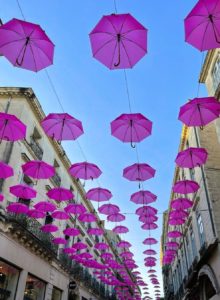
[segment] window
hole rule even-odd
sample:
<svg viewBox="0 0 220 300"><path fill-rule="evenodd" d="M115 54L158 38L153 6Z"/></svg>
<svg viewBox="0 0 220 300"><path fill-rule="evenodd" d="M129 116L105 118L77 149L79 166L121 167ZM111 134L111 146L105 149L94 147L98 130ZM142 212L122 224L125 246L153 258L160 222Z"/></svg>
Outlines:
<svg viewBox="0 0 220 300"><path fill-rule="evenodd" d="M188 234L187 232L186 236L186 240L187 254L188 263L188 267L190 267L192 263L192 253L189 241Z"/></svg>
<svg viewBox="0 0 220 300"><path fill-rule="evenodd" d="M49 213L47 212L45 220L45 225L50 224L52 224L53 220L53 219Z"/></svg>
<svg viewBox="0 0 220 300"><path fill-rule="evenodd" d="M187 273L187 270L186 261L184 249L182 247L181 252L182 266L182 271L183 277L182 275L183 279Z"/></svg>
<svg viewBox="0 0 220 300"><path fill-rule="evenodd" d="M41 136L39 132L35 126L32 136L30 138L30 146L35 155L36 155L37 159L41 160L43 156L43 151L39 143L39 141L41 138Z"/></svg>
<svg viewBox="0 0 220 300"><path fill-rule="evenodd" d="M62 295L62 291L55 287L54 286L52 292L52 296L51 300L61 300Z"/></svg>
<svg viewBox="0 0 220 300"><path fill-rule="evenodd" d="M17 286L19 275L19 270L17 269L13 266L5 262L0 259L0 299L6 299L11 300L15 298L15 297Z"/></svg>
<svg viewBox="0 0 220 300"><path fill-rule="evenodd" d="M215 92L218 87L218 86L220 82L220 59L218 58L213 68L212 73L213 91Z"/></svg>
<svg viewBox="0 0 220 300"><path fill-rule="evenodd" d="M192 226L190 228L190 237L192 249L193 259L194 260L195 256L196 258L197 252L195 240L195 237Z"/></svg>
<svg viewBox="0 0 220 300"><path fill-rule="evenodd" d="M34 183L31 179L31 178L25 175L24 175L23 179L21 183L25 183L23 184L30 186L31 188L34 184ZM18 202L21 203L22 203L28 206L29 208L30 204L30 200L32 199L28 199L18 198Z"/></svg>
<svg viewBox="0 0 220 300"><path fill-rule="evenodd" d="M190 174L190 178L191 180L195 180L195 169L194 168L190 168L189 170Z"/></svg>
<svg viewBox="0 0 220 300"><path fill-rule="evenodd" d="M201 216L199 213L197 216L197 222L199 234L201 247L202 246L203 246L205 242L204 228Z"/></svg>
<svg viewBox="0 0 220 300"><path fill-rule="evenodd" d="M46 286L45 282L44 282L36 277L31 275L32 274L28 274L27 278L26 283L25 289L24 296L23 300L43 300L44 298L45 290Z"/></svg>

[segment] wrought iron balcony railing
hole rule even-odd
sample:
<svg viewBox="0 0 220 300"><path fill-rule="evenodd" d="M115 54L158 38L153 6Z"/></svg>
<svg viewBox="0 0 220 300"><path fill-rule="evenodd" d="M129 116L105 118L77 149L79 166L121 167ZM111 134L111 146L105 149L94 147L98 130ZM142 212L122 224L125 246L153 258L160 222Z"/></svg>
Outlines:
<svg viewBox="0 0 220 300"><path fill-rule="evenodd" d="M55 185L55 186L60 187L61 183L61 178L57 173L52 177L51 178L52 180Z"/></svg>

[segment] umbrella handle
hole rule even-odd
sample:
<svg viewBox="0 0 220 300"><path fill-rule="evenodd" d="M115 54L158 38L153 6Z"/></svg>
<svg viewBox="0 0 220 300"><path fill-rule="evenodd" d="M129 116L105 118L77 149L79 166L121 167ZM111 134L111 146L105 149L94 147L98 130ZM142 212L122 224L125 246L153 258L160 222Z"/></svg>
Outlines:
<svg viewBox="0 0 220 300"><path fill-rule="evenodd" d="M136 145L132 143L134 142L131 141L131 146L132 148L136 148Z"/></svg>
<svg viewBox="0 0 220 300"><path fill-rule="evenodd" d="M118 62L113 64L115 65L113 66L118 67L119 66L121 62L120 47L120 42L121 38L120 34L117 35L118 47Z"/></svg>
<svg viewBox="0 0 220 300"><path fill-rule="evenodd" d="M27 36L26 41L22 48L21 49L19 54L16 60L16 64L20 67L21 67L24 61L25 54L27 49L27 47L30 41L30 37L28 37ZM22 56L22 57L20 61L19 62L19 58L22 53ZM22 52L22 50L23 51L23 55Z"/></svg>

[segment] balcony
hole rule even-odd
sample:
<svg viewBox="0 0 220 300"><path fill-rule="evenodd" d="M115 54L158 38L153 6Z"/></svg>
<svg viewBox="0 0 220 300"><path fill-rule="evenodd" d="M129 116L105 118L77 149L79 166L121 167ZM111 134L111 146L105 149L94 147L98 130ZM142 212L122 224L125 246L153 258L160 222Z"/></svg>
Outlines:
<svg viewBox="0 0 220 300"><path fill-rule="evenodd" d="M61 183L61 178L57 173L52 177L51 178L55 186L60 187Z"/></svg>
<svg viewBox="0 0 220 300"><path fill-rule="evenodd" d="M43 151L39 144L36 141L36 140L31 137L29 146L30 146L32 150L36 156L39 160L42 160L43 155Z"/></svg>
<svg viewBox="0 0 220 300"><path fill-rule="evenodd" d="M12 223L12 232L19 235L19 238L28 240L30 244L30 240L35 240L38 245L43 247L49 253L53 256L55 257L57 254L58 250L58 246L52 243L53 236L49 233L45 233L40 229L42 225L35 219L28 218L27 216L23 215L16 215L12 213L7 213L7 221L11 223Z"/></svg>

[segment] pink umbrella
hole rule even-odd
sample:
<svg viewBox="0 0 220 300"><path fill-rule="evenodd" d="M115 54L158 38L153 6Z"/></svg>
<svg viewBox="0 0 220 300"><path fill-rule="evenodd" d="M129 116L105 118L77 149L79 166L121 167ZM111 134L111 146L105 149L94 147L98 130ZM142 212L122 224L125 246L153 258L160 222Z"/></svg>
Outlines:
<svg viewBox="0 0 220 300"><path fill-rule="evenodd" d="M44 68L45 68L53 63L54 45L45 33L40 26L32 23L21 20L16 19L12 19L0 27L0 53L4 55L14 66L19 67L30 70L36 72Z"/></svg>
<svg viewBox="0 0 220 300"><path fill-rule="evenodd" d="M87 259L85 260L93 258L93 255L89 254L91 253L86 252L85 253L81 253L77 256L83 259Z"/></svg>
<svg viewBox="0 0 220 300"><path fill-rule="evenodd" d="M157 221L158 219L158 217L154 215L142 215L139 217L139 221L145 223L152 223Z"/></svg>
<svg viewBox="0 0 220 300"><path fill-rule="evenodd" d="M19 214L27 214L28 210L28 206L24 205L26 204L18 203L12 203L7 206L7 211L12 213Z"/></svg>
<svg viewBox="0 0 220 300"><path fill-rule="evenodd" d="M182 210L191 208L193 206L193 202L190 200L186 198L178 198L171 201L171 208Z"/></svg>
<svg viewBox="0 0 220 300"><path fill-rule="evenodd" d="M102 173L98 166L94 164L86 162L80 162L82 163L77 163L72 165L69 170L69 172L73 177L87 180L90 179L98 178L101 174Z"/></svg>
<svg viewBox="0 0 220 300"><path fill-rule="evenodd" d="M70 200L74 198L74 194L68 189L61 187L56 188L51 189L47 192L47 196L51 199L53 199L60 202L63 201L65 201Z"/></svg>
<svg viewBox="0 0 220 300"><path fill-rule="evenodd" d="M189 127L194 126L198 126L202 127L208 124L219 117L220 108L220 104L216 98L212 97L207 97L203 98L196 98L192 100L191 100L180 108L179 117L178 117L183 123Z"/></svg>
<svg viewBox="0 0 220 300"><path fill-rule="evenodd" d="M175 161L178 166L184 168L193 168L198 166L200 167L201 165L205 164L208 157L208 153L206 149L202 148L193 148L191 147L189 148L178 153L178 154Z"/></svg>
<svg viewBox="0 0 220 300"><path fill-rule="evenodd" d="M76 228L73 228L69 227L64 230L63 231L64 234L70 236L76 236L80 235L80 230Z"/></svg>
<svg viewBox="0 0 220 300"><path fill-rule="evenodd" d="M185 220L181 218L171 218L168 220L168 224L171 225L176 226L177 225L181 225L185 223Z"/></svg>
<svg viewBox="0 0 220 300"><path fill-rule="evenodd" d="M65 212L61 210L57 210L53 212L52 211L51 217L55 219L62 220L67 220L69 219L69 215Z"/></svg>
<svg viewBox="0 0 220 300"><path fill-rule="evenodd" d="M10 190L10 193L19 198L26 199L31 199L36 197L37 193L38 192L31 187L27 185L23 184L18 184L20 185L11 186L9 190Z"/></svg>
<svg viewBox="0 0 220 300"><path fill-rule="evenodd" d="M80 214L84 214L86 212L86 208L81 204L69 204L63 209L67 212L66 213L76 214L74 215Z"/></svg>
<svg viewBox="0 0 220 300"><path fill-rule="evenodd" d="M45 224L47 225L43 225L41 228L42 231L45 232L50 233L58 231L58 227L56 225L52 224Z"/></svg>
<svg viewBox="0 0 220 300"><path fill-rule="evenodd" d="M188 217L188 213L186 211L182 210L172 210L169 214L170 218L184 218Z"/></svg>
<svg viewBox="0 0 220 300"><path fill-rule="evenodd" d="M113 254L106 252L101 254L101 258L106 260L111 259L113 258Z"/></svg>
<svg viewBox="0 0 220 300"><path fill-rule="evenodd" d="M117 205L109 204L105 204L101 206L98 209L99 213L107 215L113 214L117 214L120 210L120 209Z"/></svg>
<svg viewBox="0 0 220 300"><path fill-rule="evenodd" d="M115 214L108 215L107 220L113 222L120 222L125 220L125 216L123 214L117 213L113 213Z"/></svg>
<svg viewBox="0 0 220 300"><path fill-rule="evenodd" d="M145 206L138 208L135 212L136 214L140 216L143 215L149 216L147 215L153 215L157 214L158 210L151 206Z"/></svg>
<svg viewBox="0 0 220 300"><path fill-rule="evenodd" d="M145 266L148 267L152 267L156 266L156 262L151 260L146 262L145 261Z"/></svg>
<svg viewBox="0 0 220 300"><path fill-rule="evenodd" d="M46 201L42 201L40 202L39 202L34 205L35 209L40 210L44 212L53 212L56 208L56 206L52 203Z"/></svg>
<svg viewBox="0 0 220 300"><path fill-rule="evenodd" d="M123 171L123 177L131 181L144 181L154 177L156 171L151 167L147 164L143 163L136 163L128 167L126 167Z"/></svg>
<svg viewBox="0 0 220 300"><path fill-rule="evenodd" d="M174 248L178 248L179 247L179 243L175 242L167 242L165 243L166 247Z"/></svg>
<svg viewBox="0 0 220 300"><path fill-rule="evenodd" d="M154 230L158 228L158 225L154 223L144 223L141 227L142 229L147 230Z"/></svg>
<svg viewBox="0 0 220 300"><path fill-rule="evenodd" d="M143 242L144 245L153 245L158 243L158 241L156 239L152 238L146 238Z"/></svg>
<svg viewBox="0 0 220 300"><path fill-rule="evenodd" d="M122 226L117 226L111 230L115 233L120 234L129 232L129 229L127 227L120 225Z"/></svg>
<svg viewBox="0 0 220 300"><path fill-rule="evenodd" d="M40 210L34 209L30 209L32 210L29 210L27 214L30 218L41 219L45 217L46 215L46 213Z"/></svg>
<svg viewBox="0 0 220 300"><path fill-rule="evenodd" d="M86 213L82 214L78 217L79 221L83 222L90 223L97 221L97 218L94 214L90 213Z"/></svg>
<svg viewBox="0 0 220 300"><path fill-rule="evenodd" d="M86 197L87 199L95 201L100 202L108 201L112 196L112 193L107 189L102 188L98 187L99 188L94 188L89 190L86 194Z"/></svg>
<svg viewBox="0 0 220 300"><path fill-rule="evenodd" d="M135 255L129 251L123 251L125 252L121 252L120 255L121 257L127 259L127 258L131 258Z"/></svg>
<svg viewBox="0 0 220 300"><path fill-rule="evenodd" d="M56 237L58 238L55 238L51 241L55 244L60 245L60 244L64 245L68 242L67 241L66 239L61 237Z"/></svg>
<svg viewBox="0 0 220 300"><path fill-rule="evenodd" d="M81 242L76 242L78 243L74 243L72 246L72 248L79 250L86 249L87 247L87 245L85 243Z"/></svg>
<svg viewBox="0 0 220 300"><path fill-rule="evenodd" d="M87 232L88 234L93 235L98 235L96 236L103 235L104 234L104 230L101 228L89 228Z"/></svg>
<svg viewBox="0 0 220 300"><path fill-rule="evenodd" d="M104 16L102 18L90 34L90 40L92 49L93 57L98 60L110 69L119 69L132 68L147 52L147 29L140 24L134 17L129 14L114 14L110 15Z"/></svg>
<svg viewBox="0 0 220 300"><path fill-rule="evenodd" d="M33 178L38 179L47 179L55 175L55 171L54 167L50 165L43 161L30 161L22 165L22 169L24 174Z"/></svg>
<svg viewBox="0 0 220 300"><path fill-rule="evenodd" d="M136 147L132 144L141 141L151 134L152 128L152 122L147 119L146 117L139 113L131 113L129 114L123 114L121 115L113 121L111 123L111 134L123 142L130 143L132 147Z"/></svg>
<svg viewBox="0 0 220 300"><path fill-rule="evenodd" d="M5 179L14 175L14 172L12 167L3 162L0 162L0 179Z"/></svg>
<svg viewBox="0 0 220 300"><path fill-rule="evenodd" d="M67 247L69 248L65 248L64 247L63 252L67 254L72 254L76 252L77 250L78 249L71 248Z"/></svg>
<svg viewBox="0 0 220 300"><path fill-rule="evenodd" d="M121 248L130 248L132 246L129 242L125 241L121 241L115 245L118 247Z"/></svg>
<svg viewBox="0 0 220 300"><path fill-rule="evenodd" d="M67 140L75 140L84 133L81 121L78 120L66 113L51 113L41 121L41 124L46 134L52 138L58 140L58 141Z"/></svg>
<svg viewBox="0 0 220 300"><path fill-rule="evenodd" d="M4 197L1 193L0 195L0 202L3 202L4 198Z"/></svg>
<svg viewBox="0 0 220 300"><path fill-rule="evenodd" d="M144 205L145 204L149 204L156 201L157 197L157 196L153 194L149 191L146 191L143 190L139 191L131 195L130 201L135 203L136 204L140 204Z"/></svg>
<svg viewBox="0 0 220 300"><path fill-rule="evenodd" d="M21 122L16 116L11 114L0 112L0 142L3 140L10 141L14 142L15 141L24 139L26 135L26 125ZM0 29L2 27L1 25Z"/></svg>
<svg viewBox="0 0 220 300"><path fill-rule="evenodd" d="M170 238L177 238L182 237L182 233L178 231L175 230L173 231L168 232L167 236Z"/></svg>
<svg viewBox="0 0 220 300"><path fill-rule="evenodd" d="M199 50L204 51L219 48L220 38L220 34L219 30L220 26L219 16L220 12L220 4L218 0L199 0L195 6L185 19L184 21L185 25L185 40L190 44Z"/></svg>
<svg viewBox="0 0 220 300"><path fill-rule="evenodd" d="M144 251L143 254L150 255L155 255L158 253L156 251L151 249L148 249Z"/></svg>
<svg viewBox="0 0 220 300"><path fill-rule="evenodd" d="M187 194L194 193L198 191L200 187L198 183L194 181L188 180L182 180L184 181L180 181L176 182L174 186L173 187L173 192L176 193L183 194Z"/></svg>
<svg viewBox="0 0 220 300"><path fill-rule="evenodd" d="M97 242L94 246L95 249L102 250L107 250L109 247L106 243L102 242L98 243Z"/></svg>

